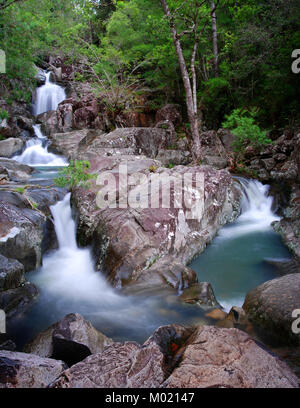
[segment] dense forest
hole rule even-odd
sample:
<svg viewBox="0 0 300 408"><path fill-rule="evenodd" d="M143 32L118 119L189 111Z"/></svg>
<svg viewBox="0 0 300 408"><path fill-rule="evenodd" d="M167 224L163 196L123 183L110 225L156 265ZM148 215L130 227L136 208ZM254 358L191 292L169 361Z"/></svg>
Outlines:
<svg viewBox="0 0 300 408"><path fill-rule="evenodd" d="M8 91L10 98L31 99L30 89L34 86L34 65L40 65L50 55L59 55L68 63L78 66L76 81L92 81L96 88L111 87L110 95L106 95L107 103L114 109L137 109L141 92L148 95L154 109L169 101L185 105L185 91L184 82L170 27L174 25L196 102L195 108L202 127L208 129L220 127L226 116L236 109L248 111L254 110L259 125L266 130L299 125L299 75L292 73L292 50L299 48L300 38L299 26L300 10L298 0L285 0L204 1L196 0L185 2L169 0L168 5L170 15L166 16L162 3L158 0L102 1L58 0L7 1L0 2L0 43L7 56L7 74L1 74L2 94ZM112 97L118 90L118 97Z"/></svg>

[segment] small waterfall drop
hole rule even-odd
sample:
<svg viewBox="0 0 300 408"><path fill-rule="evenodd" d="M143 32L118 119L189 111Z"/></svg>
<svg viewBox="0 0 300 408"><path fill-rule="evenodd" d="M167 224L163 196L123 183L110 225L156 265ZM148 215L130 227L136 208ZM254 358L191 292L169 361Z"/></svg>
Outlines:
<svg viewBox="0 0 300 408"><path fill-rule="evenodd" d="M242 306L247 292L262 283L278 277L277 272L268 264L267 259L283 258L289 258L288 250L284 247L278 234L274 232L271 226L272 222L281 219L272 211L273 197L269 195L269 186L263 184L256 180L250 180L236 176L236 182L242 193L241 214L236 221L226 226L220 230L217 236L203 254L202 254L191 263L190 267L197 271L199 281L209 281L214 289L217 299L227 312L233 306Z"/></svg>
<svg viewBox="0 0 300 408"><path fill-rule="evenodd" d="M110 288L100 273L95 271L91 254L88 248L81 249L77 247L76 238L76 227L71 213L70 198L71 194L68 193L63 200L50 207L51 212L53 216L55 229L57 236L59 249L44 257L42 267L36 276L36 283L40 286L42 286L50 293L78 301L97 302L101 298L107 302L119 301L119 296Z"/></svg>
<svg viewBox="0 0 300 408"><path fill-rule="evenodd" d="M256 180L249 180L242 178L238 178L238 184L242 192L242 213L235 223L222 229L219 234L220 236L228 238L234 238L240 235L246 234L257 231L270 230L271 228L271 223L280 219L272 210L273 200L272 196L268 195L269 189L269 185L264 185L260 182Z"/></svg>
<svg viewBox="0 0 300 408"><path fill-rule="evenodd" d="M52 72L46 72L45 74L46 80L45 84L37 89L36 102L34 108L34 114L37 115L52 110L56 110L60 102L67 98L66 97L65 90L60 86L52 82L50 78Z"/></svg>
<svg viewBox="0 0 300 408"><path fill-rule="evenodd" d="M32 166L66 166L68 163L64 158L52 153L48 153L48 142L46 137L42 134L41 130L40 125L34 125L33 128L36 137L29 139L26 143L26 147L23 153L19 155L12 158L20 163Z"/></svg>

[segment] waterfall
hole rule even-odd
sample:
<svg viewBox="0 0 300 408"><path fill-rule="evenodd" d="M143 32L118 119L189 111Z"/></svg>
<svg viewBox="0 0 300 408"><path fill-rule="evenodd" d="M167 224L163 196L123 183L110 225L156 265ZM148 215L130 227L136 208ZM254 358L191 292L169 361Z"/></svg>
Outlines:
<svg viewBox="0 0 300 408"><path fill-rule="evenodd" d="M230 238L230 237L234 238L239 235L247 234L253 232L267 230L271 230L271 223L280 219L272 210L273 201L273 197L269 195L269 185L264 185L260 182L256 180L249 180L242 178L237 178L237 184L241 190L242 194L242 213L236 222L226 227L220 231L219 235L223 237Z"/></svg>
<svg viewBox="0 0 300 408"><path fill-rule="evenodd" d="M36 283L40 286L44 287L47 292L78 301L99 302L100 298L106 302L120 302L121 297L114 292L112 288L109 287L101 273L95 271L92 256L89 248L78 248L76 241L76 226L71 213L70 198L71 194L68 193L63 200L50 207L51 212L53 216L59 249L44 257L42 267L36 276Z"/></svg>
<svg viewBox="0 0 300 408"><path fill-rule="evenodd" d="M46 137L42 134L41 130L40 125L34 125L33 128L36 137L29 139L26 143L26 147L23 153L19 155L12 158L20 163L25 164L32 166L65 166L68 164L65 159L57 155L48 152L48 141Z"/></svg>
<svg viewBox="0 0 300 408"><path fill-rule="evenodd" d="M44 85L38 88L37 87L37 91L36 102L34 108L34 114L37 115L52 110L56 110L60 102L67 98L64 89L56 84L51 82L50 78L51 72L45 73L46 81Z"/></svg>

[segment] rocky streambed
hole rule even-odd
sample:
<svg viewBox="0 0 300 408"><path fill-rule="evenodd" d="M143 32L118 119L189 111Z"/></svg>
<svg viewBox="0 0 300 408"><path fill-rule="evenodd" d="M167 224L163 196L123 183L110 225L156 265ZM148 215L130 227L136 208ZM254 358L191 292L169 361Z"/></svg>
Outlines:
<svg viewBox="0 0 300 408"><path fill-rule="evenodd" d="M284 260L268 260L273 279L249 291L243 306L224 311L209 282L202 281L200 272L191 268L189 263L202 253L225 225L233 222L241 215L243 190L230 173L232 136L224 131L202 133L202 144L205 160L201 165L191 165L188 141L177 136L174 125L181 120L175 106L167 106L158 113L152 127L127 127L108 132L103 123L96 120L98 107L90 95L84 105L72 96L58 105L58 109L39 115L37 119L51 143L47 150L73 160L89 160L90 172L99 175L109 172L120 184L120 168L126 167L127 178L139 175L138 191L140 199L150 199L150 187L157 178L165 188L171 178L180 189L171 189L170 207L99 208L96 197L107 188L94 179L88 189L74 188L70 197L66 190L55 187L48 172L44 173L10 159L23 148L11 142L0 147L1 184L0 189L0 306L8 315L8 335L0 337L0 387L52 387L56 388L89 387L299 387L299 381L290 368L297 372L299 365L299 335L291 330L295 317L292 312L300 307L299 238L298 213L299 136L284 135L275 142L272 151L262 152L248 151L249 169L257 171L262 181L276 180L275 188L287 191L285 196L278 194L277 206L283 218L272 218L274 226L293 255ZM184 189L181 182L187 174L201 174L204 184L193 185L189 192L190 196L203 197L203 207L176 206ZM116 203L124 203L137 185L131 184L127 192L119 190ZM290 367L262 346L261 341L287 361ZM18 120L13 125L31 128L27 122ZM17 342L17 352L12 340Z"/></svg>

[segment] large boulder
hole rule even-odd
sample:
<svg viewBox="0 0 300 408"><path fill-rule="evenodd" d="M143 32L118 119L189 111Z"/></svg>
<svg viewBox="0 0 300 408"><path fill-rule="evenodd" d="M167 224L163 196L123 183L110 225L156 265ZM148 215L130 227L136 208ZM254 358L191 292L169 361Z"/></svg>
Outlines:
<svg viewBox="0 0 300 408"><path fill-rule="evenodd" d="M300 262L300 188L296 185L293 189L291 196L289 205L284 211L284 217L279 221L274 223L273 226L274 230L280 234L284 243L295 257L299 264Z"/></svg>
<svg viewBox="0 0 300 408"><path fill-rule="evenodd" d="M93 355L89 357L67 370L55 381L49 386L52 388L147 388L159 387L167 376L173 365L172 356L172 344L183 343L188 336L192 333L192 330L176 325L159 328L142 346L134 342L114 343L106 348L102 353Z"/></svg>
<svg viewBox="0 0 300 408"><path fill-rule="evenodd" d="M63 372L50 386L50 388L178 388L297 388L300 381L284 362L261 347L245 333L236 329L223 329L206 326L201 326L197 328L188 328L176 325L160 327L142 346L134 342L114 343L106 348L102 353L89 356L84 360Z"/></svg>
<svg viewBox="0 0 300 408"><path fill-rule="evenodd" d="M17 154L21 152L24 146L24 142L22 139L18 138L9 138L5 140L0 140L0 156L3 157L10 158Z"/></svg>
<svg viewBox="0 0 300 408"><path fill-rule="evenodd" d="M233 221L239 214L240 193L235 186L230 174L226 171L217 171L211 167L207 166L186 167L178 166L171 169L159 168L159 163L139 156L139 160L134 156L119 156L114 155L103 158L91 158L91 172L99 174L107 169L113 174L118 175L119 164L127 164L128 174L140 173L145 176L140 188L141 194L149 195L148 188L150 180L159 180L167 188L170 178L180 185L179 190L171 195L170 208L99 208L95 206L97 193L97 189L101 191L101 186L91 190L75 189L73 196L73 203L79 211L78 224L78 235L80 243L84 245L91 244L98 264L108 275L111 282L118 287L134 282L138 283L146 280L150 283L154 278L154 272L157 277L161 263L171 266L173 260L186 266L196 255L201 253L214 237L219 229L228 222ZM186 207L176 209L174 204L182 192L181 182L186 173L192 175L203 174L204 180L204 192L201 186L194 190L185 189L186 194L193 194L204 199L204 212L196 208L197 204L191 210L196 217L188 217L190 210ZM185 280L182 290L188 286L188 280ZM195 280L191 274L190 284L194 284ZM159 193L160 186L157 191L152 191L153 195ZM173 287L179 287L181 279ZM169 277L164 282L168 285ZM153 169L156 174L151 177ZM177 273L178 279L182 276Z"/></svg>
<svg viewBox="0 0 300 408"><path fill-rule="evenodd" d="M0 191L0 252L8 258L17 259L24 267L26 272L34 269L41 264L42 253L53 247L53 242L50 242L48 232L50 232L54 240L56 236L52 234L53 225L51 221L49 206L53 205L58 201L62 199L65 193L64 189L55 189L40 188L33 186L24 190L24 194L15 191L8 186L6 190Z"/></svg>
<svg viewBox="0 0 300 408"><path fill-rule="evenodd" d="M65 368L65 364L61 361L40 357L23 353L1 350L0 351L0 388L45 388L61 374Z"/></svg>
<svg viewBox="0 0 300 408"><path fill-rule="evenodd" d="M27 309L31 307L33 302L34 302L38 295L38 291L35 285L31 283L27 282L16 288L11 289L0 292L0 309L3 309L5 311L7 318L11 318L11 317L23 314Z"/></svg>
<svg viewBox="0 0 300 408"><path fill-rule="evenodd" d="M24 352L35 354L41 357L49 357L63 360L70 366L82 360L91 354L100 353L104 350L106 346L110 345L113 341L98 331L87 321L81 316L81 315L74 313L67 315L60 321L52 325L45 331L41 333L24 348Z"/></svg>
<svg viewBox="0 0 300 408"><path fill-rule="evenodd" d="M258 328L263 329L266 335L277 339L285 345L292 344L300 345L300 334L293 333L292 326L295 317L292 316L293 311L300 308L300 273L295 273L271 280L266 282L247 293L243 307L247 314L250 321L255 324Z"/></svg>
<svg viewBox="0 0 300 408"><path fill-rule="evenodd" d="M14 289L20 286L25 283L24 268L22 264L16 260L7 258L0 254L0 292L6 290L10 289Z"/></svg>
<svg viewBox="0 0 300 408"><path fill-rule="evenodd" d="M167 121L172 122L174 126L177 126L182 124L182 118L180 105L172 104L167 104L157 111L155 118L155 122L156 124L163 121Z"/></svg>
<svg viewBox="0 0 300 408"><path fill-rule="evenodd" d="M36 288L33 284L26 282L24 270L24 267L21 263L14 259L9 259L0 254L0 309L3 309L8 317L24 312L31 304L34 299L36 298L38 293Z"/></svg>
<svg viewBox="0 0 300 408"><path fill-rule="evenodd" d="M6 181L12 181L16 182L21 181L25 181L29 179L33 170L31 167L17 162L17 161L11 159L1 158L0 159L0 179L4 180L3 181L2 184Z"/></svg>
<svg viewBox="0 0 300 408"><path fill-rule="evenodd" d="M245 333L237 329L222 329L209 326L202 326L197 329L195 333L191 336L183 348L179 349L174 358L178 359L179 363L172 373L162 385L162 387L173 388L298 388L300 384L299 380L286 364L277 357L269 352L258 344Z"/></svg>

